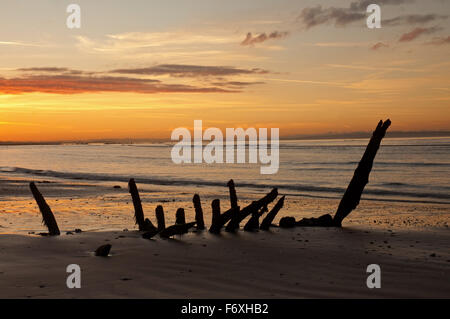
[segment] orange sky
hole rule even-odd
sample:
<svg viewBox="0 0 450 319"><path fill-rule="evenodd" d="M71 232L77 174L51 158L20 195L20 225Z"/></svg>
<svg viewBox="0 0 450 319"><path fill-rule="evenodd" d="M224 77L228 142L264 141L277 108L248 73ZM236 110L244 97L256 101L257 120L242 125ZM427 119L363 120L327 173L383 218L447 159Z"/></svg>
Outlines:
<svg viewBox="0 0 450 319"><path fill-rule="evenodd" d="M123 2L108 1L109 11L102 10L102 2L79 1L82 11L82 27L78 30L65 28L65 5L36 0L29 9L21 2L8 2L0 17L0 141L41 141L125 138L148 138L169 139L172 128L192 127L194 119L203 120L204 127L279 127L281 136L335 132L370 131L379 119L392 118L394 130L450 130L450 78L449 3L440 1L416 2L396 5L397 1L382 0L382 28L371 30L366 27L365 18L347 18L365 14L365 10L351 9L351 2L362 6L363 0L323 2L321 8L318 1L285 1L222 2L217 1L177 2L177 12L166 2L153 2L137 1L134 6L124 6Z"/></svg>

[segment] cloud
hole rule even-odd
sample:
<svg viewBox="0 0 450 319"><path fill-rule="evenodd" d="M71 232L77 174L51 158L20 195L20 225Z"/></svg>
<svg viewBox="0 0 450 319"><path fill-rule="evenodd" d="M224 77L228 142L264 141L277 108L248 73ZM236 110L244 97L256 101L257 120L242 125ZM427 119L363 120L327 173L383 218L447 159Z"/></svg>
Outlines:
<svg viewBox="0 0 450 319"><path fill-rule="evenodd" d="M431 22L433 22L439 20L443 20L448 18L448 15L426 14L415 14L411 15L404 15L389 19L384 19L382 22L384 26L410 25L419 24L425 24Z"/></svg>
<svg viewBox="0 0 450 319"><path fill-rule="evenodd" d="M380 49L383 48L388 48L389 46L389 45L382 42L379 42L377 43L372 46L371 47L370 49L375 51Z"/></svg>
<svg viewBox="0 0 450 319"><path fill-rule="evenodd" d="M233 81L227 81L223 82L217 82L211 83L215 86L224 87L241 88L247 86L263 84L266 84L263 82L251 82Z"/></svg>
<svg viewBox="0 0 450 319"><path fill-rule="evenodd" d="M266 33L262 33L257 36L253 36L251 32L247 33L247 35L245 39L241 42L241 45L246 46L253 45L255 44L264 42L268 40L275 39L280 39L286 37L290 33L286 31L282 32L275 31L267 35Z"/></svg>
<svg viewBox="0 0 450 319"><path fill-rule="evenodd" d="M450 36L446 36L448 37L438 37L432 38L434 39L426 44L437 45L441 45L450 44Z"/></svg>
<svg viewBox="0 0 450 319"><path fill-rule="evenodd" d="M399 42L409 42L414 40L420 36L426 34L430 34L438 31L442 29L439 27L433 27L425 28L417 27L411 31L402 35L399 40Z"/></svg>
<svg viewBox="0 0 450 319"><path fill-rule="evenodd" d="M162 83L158 80L133 78L127 77L95 76L55 75L33 75L8 79L4 78L0 78L0 93L5 94L20 94L38 92L42 93L63 94L97 93L104 92L130 92L147 94L162 93L190 93L239 92L214 86L208 87L203 87L181 84L166 84Z"/></svg>
<svg viewBox="0 0 450 319"><path fill-rule="evenodd" d="M366 15L365 12L356 12L352 10L345 8L335 8L337 7L324 8L320 5L316 6L317 7L304 8L301 13L298 19L302 24L305 29L309 29L316 26L323 24L333 23L337 26L344 26L350 23L364 19Z"/></svg>
<svg viewBox="0 0 450 319"><path fill-rule="evenodd" d="M85 72L83 71L66 68L58 67L33 67L29 68L20 68L16 70L19 71L23 72L42 73L51 73L68 74L72 74L72 75L76 74L80 74L84 73L89 74L93 74L93 72Z"/></svg>
<svg viewBox="0 0 450 319"><path fill-rule="evenodd" d="M194 77L217 76L233 76L237 75L260 74L266 74L270 72L259 68L251 69L242 69L233 67L221 66L207 66L193 65L171 64L162 64L145 68L118 69L110 71L111 73L145 75L152 75L157 76L164 75L168 75L176 77Z"/></svg>
<svg viewBox="0 0 450 319"><path fill-rule="evenodd" d="M324 24L333 24L342 27L354 22L364 20L366 17L366 8L374 2L371 0L359 0L351 3L349 7L331 7L325 8L320 5L304 8L297 19L302 25L304 29L309 29L316 26ZM398 5L412 2L409 0L379 0L375 3L379 5Z"/></svg>
<svg viewBox="0 0 450 319"><path fill-rule="evenodd" d="M163 64L145 68L118 69L107 71L90 72L61 67L32 67L15 69L21 74L13 78L4 78L0 76L0 94L20 94L37 92L59 94L99 93L100 92L130 92L147 94L160 93L218 93L241 92L240 90L250 85L263 84L263 82L235 81L234 76L265 74L269 72L261 69L244 69L232 67L168 64ZM179 78L184 77L190 77L194 84L181 84L165 83L158 79L141 78L145 75L161 76L167 75ZM119 73L123 76L113 76Z"/></svg>

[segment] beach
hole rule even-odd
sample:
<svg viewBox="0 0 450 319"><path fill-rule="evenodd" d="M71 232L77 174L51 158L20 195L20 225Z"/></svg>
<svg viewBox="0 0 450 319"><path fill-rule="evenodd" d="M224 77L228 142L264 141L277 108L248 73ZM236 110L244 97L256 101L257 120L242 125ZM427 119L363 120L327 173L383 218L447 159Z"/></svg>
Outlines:
<svg viewBox="0 0 450 319"><path fill-rule="evenodd" d="M64 145L2 146L0 162L0 298L316 298L448 298L450 294L450 261L449 242L450 200L448 196L448 138L432 139L387 139L375 162L371 176L358 207L345 218L341 227L298 227L286 229L277 227L281 217L293 217L297 220L329 214L334 215L368 140L306 141L286 141L280 144L281 165L279 174L263 176L247 164L224 166L218 165L178 166L169 161L170 144L140 145ZM222 213L231 207L227 181L234 178L239 206L244 207L266 195L275 186L280 196L286 195L284 206L275 218L269 231L246 232L242 229L250 217L242 221L238 232L215 235L207 232L212 220L212 201L219 198ZM189 233L163 240L159 235L145 240L135 223L133 202L128 189L129 178L135 178L145 216L156 225L155 209L159 204L163 206L166 226L174 225L177 208L184 208L187 222L195 221L193 194L199 194L207 230L191 229ZM52 209L61 232L60 236L39 236L47 231L37 204L30 191L29 183L33 181ZM81 269L81 288L69 289L66 284L68 265L77 264ZM377 264L381 271L381 288L371 289L367 287L367 266ZM106 244L112 245L109 257L95 256L96 248ZM278 199L267 207L272 208Z"/></svg>
<svg viewBox="0 0 450 319"><path fill-rule="evenodd" d="M448 298L450 291L449 275L450 265L448 221L449 214L448 205L399 202L365 201L344 221L342 228L297 227L289 230L273 227L268 231L246 232L241 229L235 234L223 232L218 236L205 231L195 231L166 241L157 236L151 240L143 239L134 222L132 201L125 184L113 185L93 185L78 181L34 180L52 209L62 232L61 236L43 237L35 234L46 231L37 206L28 190L29 178L0 178L0 189L5 196L0 200L0 266L1 298ZM165 208L167 225L174 224L176 207L185 207L187 221L194 220L193 206L188 195L170 201L171 194L165 190L158 192L149 189L140 191L145 215L156 223L154 209L159 203ZM300 197L287 197L285 206L276 217L275 224L282 216L292 216L297 219L335 212L339 199ZM227 189L224 184L222 193L210 192L201 197L207 228L211 221L211 199L217 197L221 199L223 210L229 207ZM66 266L77 263L81 268L81 289L69 289L66 285ZM381 289L368 289L366 267L370 264L378 264L381 268ZM104 244L112 244L109 258L94 256L95 249ZM257 193L240 196L239 201L246 204L265 194L262 190ZM82 233L74 232L78 227Z"/></svg>

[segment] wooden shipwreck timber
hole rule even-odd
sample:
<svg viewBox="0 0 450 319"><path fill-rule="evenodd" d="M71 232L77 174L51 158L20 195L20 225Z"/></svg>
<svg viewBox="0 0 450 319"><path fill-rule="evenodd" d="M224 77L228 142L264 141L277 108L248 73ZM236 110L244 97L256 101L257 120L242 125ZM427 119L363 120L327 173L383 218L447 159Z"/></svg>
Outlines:
<svg viewBox="0 0 450 319"><path fill-rule="evenodd" d="M243 231L255 231L260 230L267 231L272 227L341 227L343 220L358 206L364 189L368 181L375 157L388 128L391 124L390 120L379 122L367 146L363 156L356 169L348 187L342 198L334 216L328 214L315 218L304 218L297 221L292 217L287 216L280 219L279 225L274 225L273 222L277 215L283 207L286 197L282 195L269 211L269 205L279 197L278 189L274 188L262 198L244 207L239 206L236 188L233 180L228 181L230 208L221 213L221 204L219 199L214 199L211 204L212 220L208 231L214 234L218 234L222 231L233 232L240 230L241 224L247 217L250 217L243 227ZM155 211L157 226L155 226L150 219L145 217L138 189L135 181L132 177L127 185L133 201L135 222L138 227L139 231L143 232L142 238L150 239L157 235L163 238L169 238L173 236L186 234L191 229L195 227L198 232L206 229L201 201L198 194L193 195L193 203L195 211L195 221L186 222L184 208L179 208L176 213L176 224L166 227L163 207L158 205ZM47 235L59 235L60 231L53 213L34 183L32 181L30 188L42 214L43 220L49 231ZM98 255L107 255L110 247L105 247L99 251Z"/></svg>

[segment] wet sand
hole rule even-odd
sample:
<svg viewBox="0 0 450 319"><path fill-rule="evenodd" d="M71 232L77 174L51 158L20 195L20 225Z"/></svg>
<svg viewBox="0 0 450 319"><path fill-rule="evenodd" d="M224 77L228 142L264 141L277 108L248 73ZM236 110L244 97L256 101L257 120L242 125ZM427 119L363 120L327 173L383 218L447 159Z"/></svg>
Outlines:
<svg viewBox="0 0 450 319"><path fill-rule="evenodd" d="M37 206L27 190L27 179L0 182L0 276L0 298L284 298L446 298L450 297L450 254L448 250L450 235L448 230L449 212L447 205L440 205L362 201L358 209L346 219L342 228L300 228L288 229L272 228L270 232L247 233L241 230L236 234L211 235L207 231L195 232L170 240L156 238L152 240L143 239L134 224L132 204L125 184L119 189L109 185L85 185L81 182L68 184L55 181L37 184L52 208L63 234L54 238L37 236L29 233L45 231ZM176 207L185 207L188 221L193 219L192 192L175 196L162 189L143 189L141 195L146 216L155 221L154 210L157 204L163 204L166 212L166 224L174 223ZM288 197L280 216L310 217L334 211L339 200L296 197ZM229 206L227 188L222 194L201 192L206 224L210 225L210 203L212 198L221 197L223 209ZM81 268L81 289L66 288L66 266L77 263ZM381 289L368 289L366 267L370 264L378 264L381 268ZM94 257L93 252L99 245L112 243L111 257ZM262 193L241 195L239 201L248 204L253 197L260 197ZM76 228L82 228L82 233L65 234Z"/></svg>

